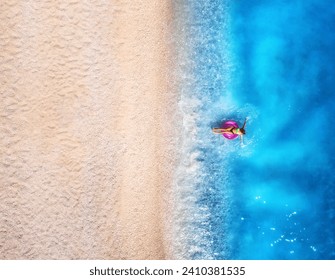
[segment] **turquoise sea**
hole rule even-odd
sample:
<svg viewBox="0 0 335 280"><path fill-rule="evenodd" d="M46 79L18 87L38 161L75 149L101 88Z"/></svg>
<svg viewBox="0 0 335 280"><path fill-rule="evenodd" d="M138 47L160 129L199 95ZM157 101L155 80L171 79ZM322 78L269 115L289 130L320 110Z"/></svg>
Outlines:
<svg viewBox="0 0 335 280"><path fill-rule="evenodd" d="M176 205L174 243L177 258L198 259L335 259L335 147L332 133L335 121L335 2L322 0L176 0L175 5L176 16L174 22L175 37L173 41L177 50L177 67L175 75L180 93L179 105L183 118L180 158L173 191ZM211 128L220 126L225 120L236 120L241 126L247 117L246 133L242 144L239 140L229 140L211 133Z"/></svg>

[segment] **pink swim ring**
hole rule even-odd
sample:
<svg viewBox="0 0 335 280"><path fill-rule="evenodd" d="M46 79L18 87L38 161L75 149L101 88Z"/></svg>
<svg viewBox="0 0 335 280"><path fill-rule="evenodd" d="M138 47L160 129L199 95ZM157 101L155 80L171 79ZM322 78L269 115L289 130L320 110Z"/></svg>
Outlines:
<svg viewBox="0 0 335 280"><path fill-rule="evenodd" d="M238 128L238 124L234 121L229 120L229 121L224 122L222 126L222 128L227 128L231 127ZM228 138L226 139L232 140L238 137L238 135L236 134L227 133L223 133L223 137Z"/></svg>

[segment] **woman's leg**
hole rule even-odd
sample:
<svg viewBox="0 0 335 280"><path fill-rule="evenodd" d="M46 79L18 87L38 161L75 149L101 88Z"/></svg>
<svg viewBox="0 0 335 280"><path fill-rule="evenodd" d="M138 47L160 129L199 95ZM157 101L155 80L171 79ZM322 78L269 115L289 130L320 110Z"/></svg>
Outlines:
<svg viewBox="0 0 335 280"><path fill-rule="evenodd" d="M224 133L224 129L220 128L214 128L212 129L213 133L217 134L221 134Z"/></svg>
<svg viewBox="0 0 335 280"><path fill-rule="evenodd" d="M230 127L226 128L214 128L212 129L213 133L218 134L228 133L229 134L233 134L231 130L233 127Z"/></svg>

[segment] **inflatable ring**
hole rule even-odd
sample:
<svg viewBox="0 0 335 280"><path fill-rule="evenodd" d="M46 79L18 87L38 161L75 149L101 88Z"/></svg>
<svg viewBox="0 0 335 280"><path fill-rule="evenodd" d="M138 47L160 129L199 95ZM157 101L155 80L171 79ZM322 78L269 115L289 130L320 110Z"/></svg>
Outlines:
<svg viewBox="0 0 335 280"><path fill-rule="evenodd" d="M223 124L222 128L227 128L231 127L238 128L238 124L234 121L227 121ZM228 138L226 139L232 140L238 137L238 135L236 134L227 133L223 133L223 137Z"/></svg>

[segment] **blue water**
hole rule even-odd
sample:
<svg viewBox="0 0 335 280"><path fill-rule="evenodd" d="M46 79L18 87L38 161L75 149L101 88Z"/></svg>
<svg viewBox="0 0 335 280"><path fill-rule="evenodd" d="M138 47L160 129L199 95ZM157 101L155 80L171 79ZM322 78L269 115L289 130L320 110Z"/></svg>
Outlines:
<svg viewBox="0 0 335 280"><path fill-rule="evenodd" d="M193 202L189 208L183 207L185 230L180 229L181 242L187 243L178 257L193 259L335 259L335 148L333 134L335 119L335 4L330 1L302 0L233 0L188 0L176 2L177 18L176 31L184 34L175 41L179 53L177 71L181 96L180 106L184 116L184 153L182 154L177 188ZM242 144L239 140L230 141L211 133L211 128L219 126L224 120L233 119L242 124L247 116L248 122L246 127L247 133ZM182 179L187 174L188 180Z"/></svg>

